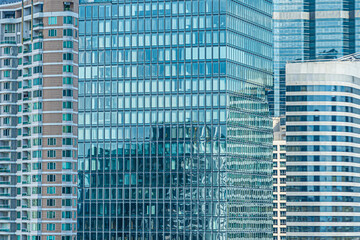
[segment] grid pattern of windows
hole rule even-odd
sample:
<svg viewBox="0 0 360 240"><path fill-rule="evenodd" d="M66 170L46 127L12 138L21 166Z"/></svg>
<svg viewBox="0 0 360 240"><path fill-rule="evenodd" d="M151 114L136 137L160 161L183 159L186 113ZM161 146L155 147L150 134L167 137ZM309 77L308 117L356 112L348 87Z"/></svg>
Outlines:
<svg viewBox="0 0 360 240"><path fill-rule="evenodd" d="M328 240L339 239L350 240L358 237L360 230L358 223L360 219L357 216L360 211L357 205L360 201L358 195L360 191L356 184L359 180L357 175L360 170L359 165L360 161L358 140L359 130L359 114L357 101L360 88L360 76L356 70L351 73L350 69L359 69L360 62L331 61L329 62L295 63L287 65L287 106L286 123L287 157L286 161L287 181L287 239L294 240L307 239L311 240L320 239L325 235Z"/></svg>
<svg viewBox="0 0 360 240"><path fill-rule="evenodd" d="M275 140L273 147L273 240L282 240L286 238L286 140Z"/></svg>
<svg viewBox="0 0 360 240"><path fill-rule="evenodd" d="M326 59L335 58L354 53L359 51L359 37L355 34L359 32L359 18L351 13L360 9L360 0L325 0L327 1L303 0L294 1L290 0L274 0L274 46L275 50L274 63L274 89L270 94L270 109L274 116L281 116L285 114L285 65L287 61L314 59Z"/></svg>
<svg viewBox="0 0 360 240"><path fill-rule="evenodd" d="M82 3L80 9L79 40L79 176L78 239L244 239L272 237L272 187L271 164L272 132L264 88L271 84L272 62L271 43L271 1L263 0L245 3L227 0L201 1L153 1L114 4Z"/></svg>

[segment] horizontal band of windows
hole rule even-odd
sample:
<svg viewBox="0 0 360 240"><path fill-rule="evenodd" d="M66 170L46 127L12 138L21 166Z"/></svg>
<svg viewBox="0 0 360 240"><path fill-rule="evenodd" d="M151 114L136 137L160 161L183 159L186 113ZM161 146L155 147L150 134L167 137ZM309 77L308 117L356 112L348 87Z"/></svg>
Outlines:
<svg viewBox="0 0 360 240"><path fill-rule="evenodd" d="M348 223L355 222L360 222L360 216L287 216L287 221L290 222L339 222L337 223L344 222Z"/></svg>
<svg viewBox="0 0 360 240"><path fill-rule="evenodd" d="M300 96L287 96L286 98L286 102L346 102L351 103L360 104L360 99L352 97L344 96L336 96L326 95L322 95L318 94L320 95L310 95Z"/></svg>
<svg viewBox="0 0 360 240"><path fill-rule="evenodd" d="M312 182L312 183L317 182L331 182L342 183L340 182L349 183L359 183L360 181L360 177L348 176L331 176L333 175L325 176L320 176L316 175L312 176L306 175L303 176L299 175L297 176L287 176L286 180L288 183L295 182L303 183Z"/></svg>
<svg viewBox="0 0 360 240"><path fill-rule="evenodd" d="M359 95L360 95L360 87L359 85L359 89L351 87L344 86L330 85L300 85L296 86L287 86L286 88L286 92L340 92L353 93Z"/></svg>
<svg viewBox="0 0 360 240"><path fill-rule="evenodd" d="M319 166L315 165L311 166L290 166L288 165L286 169L289 172L341 172L356 173L360 173L360 167L346 166L333 166L329 165L323 166Z"/></svg>
<svg viewBox="0 0 360 240"><path fill-rule="evenodd" d="M327 240L339 240L337 239L346 240L354 240L354 236L355 237L359 236L357 232L353 233L334 233L329 235L329 233L327 233L325 237L324 233L318 232L320 233L305 233L300 235L299 233L291 233L287 232L286 235L286 240L299 240L299 237L303 236L306 240L319 240L320 237L324 237ZM345 234L347 235L342 235Z"/></svg>
<svg viewBox="0 0 360 240"><path fill-rule="evenodd" d="M286 133L287 131L290 135L291 133L289 132L348 132L358 134L360 134L360 128L351 127L349 126L345 126L323 125L307 125L303 126L287 126L286 129Z"/></svg>
<svg viewBox="0 0 360 240"><path fill-rule="evenodd" d="M286 188L287 192L360 192L360 187L344 186L316 186L313 185L309 186L287 186Z"/></svg>
<svg viewBox="0 0 360 240"><path fill-rule="evenodd" d="M346 196L287 196L287 201L290 202L348 202L346 203L351 202L356 203L360 202L360 197Z"/></svg>
<svg viewBox="0 0 360 240"><path fill-rule="evenodd" d="M360 118L358 118L347 116L323 115L304 115L300 116L298 115L296 116L286 116L286 121L287 123L294 122L304 122L308 121L313 122L317 121L322 122L340 122L351 123L360 124Z"/></svg>
<svg viewBox="0 0 360 240"><path fill-rule="evenodd" d="M360 153L360 148L356 147L344 146L337 146L317 145L305 146L307 145L303 146L287 146L287 152L307 152L305 151L312 152L322 152L320 151L328 152L332 152L330 151L337 152L343 152L356 153Z"/></svg>
<svg viewBox="0 0 360 240"><path fill-rule="evenodd" d="M336 233L347 232L359 232L360 235L360 226L297 226L299 227L292 226L288 226L287 229L288 232L303 232L307 233L314 232L332 232Z"/></svg>
<svg viewBox="0 0 360 240"><path fill-rule="evenodd" d="M358 108L346 106L341 106L323 105L301 105L297 106L287 106L286 109L287 112L315 112L319 111L324 112L339 112L360 114L360 105L359 108Z"/></svg>
<svg viewBox="0 0 360 240"><path fill-rule="evenodd" d="M312 135L308 135L306 136L287 136L286 138L287 142L334 142L338 143L343 142L356 143L360 143L360 138L354 137L345 136L341 136L321 135L315 135L317 136Z"/></svg>
<svg viewBox="0 0 360 240"><path fill-rule="evenodd" d="M360 157L345 156L341 156L321 155L312 155L310 156L287 156L286 158L287 162L341 162L356 163L360 163Z"/></svg>
<svg viewBox="0 0 360 240"><path fill-rule="evenodd" d="M358 206L287 206L287 211L290 212L301 212L299 213L306 212L318 212L325 213L323 212L339 213L343 212L347 214L351 214L354 212L360 212L360 207Z"/></svg>

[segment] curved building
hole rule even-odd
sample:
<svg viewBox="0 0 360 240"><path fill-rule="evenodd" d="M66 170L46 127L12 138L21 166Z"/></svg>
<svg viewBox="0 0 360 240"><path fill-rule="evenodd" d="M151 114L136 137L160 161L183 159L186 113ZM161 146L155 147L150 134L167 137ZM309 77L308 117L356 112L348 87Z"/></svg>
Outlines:
<svg viewBox="0 0 360 240"><path fill-rule="evenodd" d="M287 111L286 115L287 125L287 240L333 240L337 239L346 240L353 240L360 239L360 117L360 63L354 55L337 60L318 62L304 62L287 64L287 85L286 103Z"/></svg>
<svg viewBox="0 0 360 240"><path fill-rule="evenodd" d="M325 59L334 59L351 54L359 51L360 44L359 31L359 15L354 13L360 12L360 0L274 0L274 12L273 16L274 24L274 89L269 95L270 105L270 109L274 116L283 116L285 113L285 66L287 61L302 60Z"/></svg>

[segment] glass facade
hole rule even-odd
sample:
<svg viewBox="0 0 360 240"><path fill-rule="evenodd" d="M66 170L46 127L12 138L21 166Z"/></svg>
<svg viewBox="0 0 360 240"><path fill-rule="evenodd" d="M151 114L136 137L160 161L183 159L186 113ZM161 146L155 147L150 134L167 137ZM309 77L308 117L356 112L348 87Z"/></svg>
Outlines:
<svg viewBox="0 0 360 240"><path fill-rule="evenodd" d="M287 61L300 60L337 58L359 51L360 44L358 34L360 25L359 20L359 16L353 12L360 9L360 0L355 0L274 0L274 47L275 51L274 58L274 89L269 93L270 110L274 116L281 116L285 114L285 65Z"/></svg>
<svg viewBox="0 0 360 240"><path fill-rule="evenodd" d="M286 118L287 122L286 136L287 144L286 160L287 182L287 240L294 240L326 240L351 240L358 239L360 234L359 219L360 208L356 205L360 202L359 196L360 190L358 186L359 179L358 175L360 158L359 157L359 113L360 76L357 70L360 66L360 62L350 62L330 61L332 62L299 63L289 64L287 68Z"/></svg>
<svg viewBox="0 0 360 240"><path fill-rule="evenodd" d="M264 0L233 1L229 0L158 1L153 0L137 1L80 1L79 20L79 174L78 239L272 239L272 127L265 90L272 86L272 33L271 29L272 1Z"/></svg>

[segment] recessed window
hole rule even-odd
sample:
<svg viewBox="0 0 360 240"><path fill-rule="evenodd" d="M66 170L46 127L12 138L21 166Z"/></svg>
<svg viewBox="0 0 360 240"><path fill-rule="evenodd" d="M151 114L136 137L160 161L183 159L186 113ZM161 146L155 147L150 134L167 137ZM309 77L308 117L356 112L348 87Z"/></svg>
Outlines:
<svg viewBox="0 0 360 240"><path fill-rule="evenodd" d="M48 138L48 145L52 146L55 145L56 145L56 138Z"/></svg>
<svg viewBox="0 0 360 240"><path fill-rule="evenodd" d="M54 211L47 211L47 218L53 219L54 217L55 219L56 213Z"/></svg>
<svg viewBox="0 0 360 240"><path fill-rule="evenodd" d="M57 36L57 30L55 29L50 29L48 32L49 37L52 37Z"/></svg>
<svg viewBox="0 0 360 240"><path fill-rule="evenodd" d="M63 24L73 24L73 18L70 16L67 16L63 17Z"/></svg>
<svg viewBox="0 0 360 240"><path fill-rule="evenodd" d="M73 42L71 41L64 41L63 44L63 48L73 48Z"/></svg>
<svg viewBox="0 0 360 240"><path fill-rule="evenodd" d="M73 119L73 118L72 114L63 114L63 121L72 121Z"/></svg>
<svg viewBox="0 0 360 240"><path fill-rule="evenodd" d="M63 56L63 60L73 60L73 54L71 53L64 53Z"/></svg>
<svg viewBox="0 0 360 240"><path fill-rule="evenodd" d="M47 206L55 206L56 202L55 199L47 199Z"/></svg>
<svg viewBox="0 0 360 240"><path fill-rule="evenodd" d="M71 72L72 74L73 70L73 66L71 65L64 65L63 68L63 72Z"/></svg>
<svg viewBox="0 0 360 240"><path fill-rule="evenodd" d="M73 83L73 79L70 77L64 77L63 80L63 84L65 84L72 85Z"/></svg>
<svg viewBox="0 0 360 240"><path fill-rule="evenodd" d="M72 97L73 95L73 90L69 89L65 89L67 90L63 90L63 96L66 97Z"/></svg>
<svg viewBox="0 0 360 240"><path fill-rule="evenodd" d="M56 194L56 187L47 187L47 194Z"/></svg>
<svg viewBox="0 0 360 240"><path fill-rule="evenodd" d="M57 17L49 17L48 20L48 24L51 25L56 25L57 23Z"/></svg>
<svg viewBox="0 0 360 240"><path fill-rule="evenodd" d="M54 150L51 150L47 151L47 157L50 158L55 158L56 156L56 151Z"/></svg>
<svg viewBox="0 0 360 240"><path fill-rule="evenodd" d="M73 30L71 29L64 29L63 31L63 35L66 36L73 36Z"/></svg>
<svg viewBox="0 0 360 240"><path fill-rule="evenodd" d="M47 181L50 182L55 182L56 180L56 175L47 175Z"/></svg>
<svg viewBox="0 0 360 240"><path fill-rule="evenodd" d="M56 168L56 163L54 162L49 162L47 165L48 170L55 170Z"/></svg>

